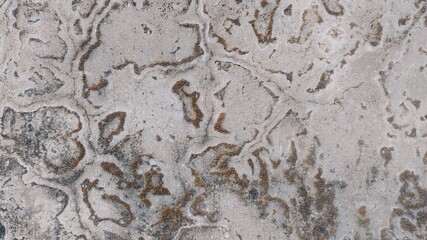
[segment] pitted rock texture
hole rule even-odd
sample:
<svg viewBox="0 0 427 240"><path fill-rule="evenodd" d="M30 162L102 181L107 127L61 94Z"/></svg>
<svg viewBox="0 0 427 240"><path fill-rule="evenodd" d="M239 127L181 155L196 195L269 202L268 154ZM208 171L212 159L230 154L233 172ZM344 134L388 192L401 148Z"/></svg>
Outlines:
<svg viewBox="0 0 427 240"><path fill-rule="evenodd" d="M346 0L80 0L0 0L0 240L47 239L84 240L147 240L234 239L238 240L327 239L427 239L427 0L352 1Z"/></svg>

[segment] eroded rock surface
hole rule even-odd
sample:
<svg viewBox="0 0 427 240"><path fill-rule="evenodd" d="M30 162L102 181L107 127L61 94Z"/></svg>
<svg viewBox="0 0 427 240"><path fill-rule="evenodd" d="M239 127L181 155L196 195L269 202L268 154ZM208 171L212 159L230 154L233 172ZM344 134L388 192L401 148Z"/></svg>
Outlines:
<svg viewBox="0 0 427 240"><path fill-rule="evenodd" d="M90 0L54 1L40 0L0 0L0 240L31 239L102 240L235 239L239 240L266 239L427 239L427 2L423 0L359 1L329 0L307 1L282 0Z"/></svg>

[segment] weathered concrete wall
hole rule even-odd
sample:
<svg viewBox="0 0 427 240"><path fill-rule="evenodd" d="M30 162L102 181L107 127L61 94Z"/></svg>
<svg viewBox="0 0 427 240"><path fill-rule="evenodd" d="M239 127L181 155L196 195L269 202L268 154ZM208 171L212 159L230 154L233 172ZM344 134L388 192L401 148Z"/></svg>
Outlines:
<svg viewBox="0 0 427 240"><path fill-rule="evenodd" d="M255 239L427 239L427 2L423 0L352 1L347 0L51 0L0 0L0 239L107 239L111 240L172 239Z"/></svg>

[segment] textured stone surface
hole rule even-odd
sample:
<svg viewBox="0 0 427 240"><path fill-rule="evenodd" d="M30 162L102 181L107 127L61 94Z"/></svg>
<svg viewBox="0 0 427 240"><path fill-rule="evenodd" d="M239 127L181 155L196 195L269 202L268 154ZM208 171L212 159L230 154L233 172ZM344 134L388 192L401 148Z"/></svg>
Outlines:
<svg viewBox="0 0 427 240"><path fill-rule="evenodd" d="M0 239L63 239L67 240L230 239L427 239L427 2L423 0L352 1L347 0L73 0L0 0Z"/></svg>

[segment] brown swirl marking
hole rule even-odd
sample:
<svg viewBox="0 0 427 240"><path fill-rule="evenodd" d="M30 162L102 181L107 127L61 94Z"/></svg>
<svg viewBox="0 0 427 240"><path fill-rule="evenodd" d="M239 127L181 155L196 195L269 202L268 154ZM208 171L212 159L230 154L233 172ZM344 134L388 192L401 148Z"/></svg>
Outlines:
<svg viewBox="0 0 427 240"><path fill-rule="evenodd" d="M211 150L210 149L214 151L219 151L219 153L214 159L210 166L212 168L217 167L221 169L225 169L228 165L228 160L229 162L230 157L237 156L239 155L241 151L241 147L238 147L237 145L226 143L222 143L207 149ZM220 150L224 148L225 149L230 149L230 151L226 150Z"/></svg>
<svg viewBox="0 0 427 240"><path fill-rule="evenodd" d="M132 159L129 166L129 172L131 177L130 181L126 178L124 173L118 166L113 163L109 162L102 162L101 166L103 170L119 178L117 184L119 189L138 189L143 188L139 196L139 198L143 204L147 207L151 207L152 203L147 197L150 192L153 195L160 196L169 195L171 194L169 190L163 186L163 175L160 171L160 168L155 165L152 165L150 170L142 175L138 173L138 169L143 162L142 156L149 156L147 155L143 155L141 156L137 156Z"/></svg>
<svg viewBox="0 0 427 240"><path fill-rule="evenodd" d="M138 75L140 75L144 67L139 66L139 64L137 62L128 60L125 60L124 63L120 64L116 66L111 67L116 70L123 70L126 66L131 65L133 65L134 73Z"/></svg>
<svg viewBox="0 0 427 240"><path fill-rule="evenodd" d="M407 170L400 174L400 180L404 183L400 190L400 194L398 199L400 204L406 208L410 209L414 209L423 208L427 206L427 189L422 188L418 183L419 177L412 172ZM415 191L411 191L413 187Z"/></svg>
<svg viewBox="0 0 427 240"><path fill-rule="evenodd" d="M109 162L103 162L102 161L101 166L103 169L105 171L113 175L121 178L122 176L123 178L123 173L118 166L113 163Z"/></svg>
<svg viewBox="0 0 427 240"><path fill-rule="evenodd" d="M339 5L339 0L322 0L322 3L326 10L330 15L339 16L345 15L344 14L344 8L340 3Z"/></svg>
<svg viewBox="0 0 427 240"><path fill-rule="evenodd" d="M276 11L278 8L281 0L275 0L274 4L271 10L270 10L265 13L260 13L260 10L258 9L255 10L254 17L255 19L250 21L249 23L250 23L257 38L259 43L271 43L275 41L277 39L272 37L274 18ZM268 23L266 28L262 34L262 32L259 28L259 27L258 23L262 21L267 21ZM263 0L262 4L260 5L264 8L268 6L266 5L270 5L268 2Z"/></svg>
<svg viewBox="0 0 427 240"><path fill-rule="evenodd" d="M154 195L170 195L170 191L167 188L163 187L163 174L159 173L159 169L155 168L157 167L152 167L152 169L146 173L144 175L145 183L144 188L141 193L140 195L140 199L142 203L143 203L148 207L152 206L151 205L151 201L147 199L147 195L151 192Z"/></svg>
<svg viewBox="0 0 427 240"><path fill-rule="evenodd" d="M192 220L185 215L183 209L187 204L190 200L190 198L194 195L195 191L191 189L184 193L184 194L173 206L164 208L161 212L159 220L155 223L150 226L154 227L158 225L163 225L162 229L161 238L163 240L167 240L172 238L173 236L182 225L186 223L192 223Z"/></svg>
<svg viewBox="0 0 427 240"><path fill-rule="evenodd" d="M69 164L69 168L73 169L77 167L78 163L84 158L86 152L84 147L82 143L79 141L75 139L74 140L75 144L76 144L79 151L79 153L71 163Z"/></svg>
<svg viewBox="0 0 427 240"><path fill-rule="evenodd" d="M258 162L260 168L259 177L259 182L261 189L261 194L268 194L269 186L269 179L266 163L261 159L260 154L263 151L268 151L264 148L262 148L255 150L252 154L255 156Z"/></svg>
<svg viewBox="0 0 427 240"><path fill-rule="evenodd" d="M286 162L287 162L289 167L285 171L285 177L289 183L297 187L297 195L289 201L292 203L291 212L291 218L293 219L297 235L302 239L329 239L336 234L336 220L338 216L338 210L334 203L335 193L333 188L327 187L325 179L322 178L322 169L319 168L314 180L314 186L316 190L314 197L310 195L310 188L306 182L307 181L304 177L308 169L314 165L310 161L304 160L299 162L294 141L291 141L290 152ZM313 214L317 217L312 218Z"/></svg>
<svg viewBox="0 0 427 240"><path fill-rule="evenodd" d="M93 222L96 225L103 221L110 221L118 225L123 227L127 227L135 218L132 212L131 213L130 205L119 198L118 196L114 195L103 194L102 199L112 202L120 206L125 210L122 213L122 218L118 219L108 218L100 218L96 213L92 206L92 204L89 200L89 192L94 189L98 189L97 186L99 180L97 179L92 182L86 178L81 186L83 195L83 200L89 210L91 214L89 217Z"/></svg>
<svg viewBox="0 0 427 240"><path fill-rule="evenodd" d="M427 229L427 189L420 186L419 181L419 176L408 170L406 170L400 174L400 181L403 182L398 199L400 206L393 209L390 219L390 227L381 230L381 239L393 239L393 236L400 232L407 234L413 239L423 239L425 236L425 232Z"/></svg>
<svg viewBox="0 0 427 240"><path fill-rule="evenodd" d="M264 201L263 205L264 204L267 205L267 204L276 202L280 205L283 210L283 214L286 218L290 218L290 208L286 201L285 200L278 197L273 197L269 195L267 195L260 201Z"/></svg>
<svg viewBox="0 0 427 240"><path fill-rule="evenodd" d="M245 177L247 176L243 176L243 178L240 178L235 168L233 167L232 167L225 170L213 171L212 170L211 175L222 177L222 180L226 183L232 183L236 184L242 188L247 188L249 184L249 180Z"/></svg>
<svg viewBox="0 0 427 240"><path fill-rule="evenodd" d="M92 37L90 36L79 46L82 51L86 46L88 46L86 51L82 55L79 60L78 71L84 72L82 78L83 86L82 97L88 98L90 94L90 88L95 88L95 90L99 90L106 86L106 82L102 80L99 84L88 86L87 76L85 72L85 66L86 62L89 58L93 51L99 47L102 43L101 38L102 34L100 28L102 24L97 24L95 36L96 40L93 44L88 44L92 41ZM109 0L106 0L98 13L99 14L102 12L109 6L110 2ZM88 35L90 35L93 30L92 28L89 28ZM118 3L115 3L112 8L112 9L116 8ZM76 0L79 2L82 0ZM94 7L97 4L95 3Z"/></svg>
<svg viewBox="0 0 427 240"><path fill-rule="evenodd" d="M143 154L142 156L136 156L133 158L129 167L132 178L132 180L130 181L125 181L126 185L129 187L133 188L137 188L141 187L140 181L144 176L140 174L138 174L137 170L141 165L143 161L142 158ZM144 155L150 157L152 156Z"/></svg>
<svg viewBox="0 0 427 240"><path fill-rule="evenodd" d="M316 176L315 175L315 180L314 184L317 189L315 201L315 206L318 211L323 211L324 215L315 221L313 230L314 230L316 236L320 239L326 239L330 237L330 234L335 234L336 219L338 215L338 209L334 204L333 199L335 198L334 191L330 190L326 187L326 183L325 179L321 177L323 172L320 167ZM322 229L327 229L331 229L329 233L325 233Z"/></svg>
<svg viewBox="0 0 427 240"><path fill-rule="evenodd" d="M394 151L394 148L392 147L382 147L380 150L380 154L383 159L385 160L384 165L385 166L387 166L392 159L392 151Z"/></svg>
<svg viewBox="0 0 427 240"><path fill-rule="evenodd" d="M207 191L206 193L205 191L204 193L196 197L190 207L190 212L195 216L199 216L206 217L206 218L209 222L214 223L218 221L218 218L219 212L215 210L216 211L209 212L203 209L204 208L206 207L205 202L208 195Z"/></svg>
<svg viewBox="0 0 427 240"><path fill-rule="evenodd" d="M100 132L99 138L99 142L104 145L109 145L113 137L113 136L117 135L124 130L124 126L125 122L126 114L125 112L115 112L106 116L103 120L98 123L99 132Z"/></svg>
<svg viewBox="0 0 427 240"><path fill-rule="evenodd" d="M151 201L147 197L149 193L156 196L160 196L171 195L169 190L163 186L163 175L160 171L160 168L155 165L152 165L150 170L144 173L143 175L138 173L138 169L143 163L143 156L152 157L149 155L141 155L133 157L131 161L129 166L130 180L126 177L124 172L116 165L110 162L102 162L101 166L103 170L109 173L118 178L117 185L119 189L139 189L143 188L139 196L140 201L147 207L151 207L152 205Z"/></svg>
<svg viewBox="0 0 427 240"><path fill-rule="evenodd" d="M100 41L101 36L100 25L98 25L96 31L96 39L95 43L94 43L88 47L88 50L83 54L82 55L79 61L78 68L78 70L83 72L82 80L83 82L83 97L88 97L87 92L88 85L87 81L87 77L85 73L84 72L86 62L89 58L90 54L97 48L101 45L101 39ZM86 41L88 42L83 43L81 47L82 47L86 44L91 41L91 38L90 38Z"/></svg>
<svg viewBox="0 0 427 240"><path fill-rule="evenodd" d="M67 165L63 166L59 166L52 163L50 159L44 159L44 162L48 168L52 169L56 174L62 174L68 171L75 169L79 163L84 157L86 153L86 151L82 143L76 139L73 139L73 141L76 145L78 150L77 156Z"/></svg>
<svg viewBox="0 0 427 240"><path fill-rule="evenodd" d="M90 96L90 92L93 91L99 91L104 88L108 86L109 83L107 79L101 78L98 84L93 84L89 86L85 89L84 88L83 97L85 97L86 98Z"/></svg>
<svg viewBox="0 0 427 240"><path fill-rule="evenodd" d="M372 24L371 27L371 31L367 38L367 40L371 45L375 47L375 46L379 45L380 42L382 38L383 32L383 27L379 21L378 19L377 21Z"/></svg>
<svg viewBox="0 0 427 240"><path fill-rule="evenodd" d="M183 79L176 82L172 89L173 93L175 93L179 98L182 102L182 106L184 113L184 120L192 124L193 124L194 127L198 128L200 127L200 123L203 119L204 115L197 104L200 94L199 92L193 91L192 93L188 93L184 91L184 88L190 86L190 84L187 80Z"/></svg>
<svg viewBox="0 0 427 240"><path fill-rule="evenodd" d="M334 73L334 70L328 70L324 72L323 72L317 85L315 89L310 88L308 89L307 90L308 93L314 93L319 92L319 90L325 89L332 81L331 75L335 74Z"/></svg>
<svg viewBox="0 0 427 240"><path fill-rule="evenodd" d="M237 53L240 55L245 55L249 53L248 51L243 51L237 47L230 49L229 48L227 44L225 39L221 37L217 34L214 31L212 25L210 25L209 28L209 33L211 37L213 37L217 38L217 43L218 43L222 45L224 50L230 53L236 52ZM226 30L227 32L231 30Z"/></svg>
<svg viewBox="0 0 427 240"><path fill-rule="evenodd" d="M217 121L214 126L214 129L219 132L222 133L227 134L231 133L230 132L222 127L222 125L224 121L225 117L225 113L220 113L219 117L218 117Z"/></svg>

